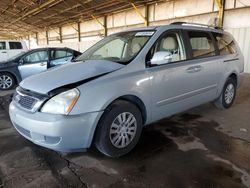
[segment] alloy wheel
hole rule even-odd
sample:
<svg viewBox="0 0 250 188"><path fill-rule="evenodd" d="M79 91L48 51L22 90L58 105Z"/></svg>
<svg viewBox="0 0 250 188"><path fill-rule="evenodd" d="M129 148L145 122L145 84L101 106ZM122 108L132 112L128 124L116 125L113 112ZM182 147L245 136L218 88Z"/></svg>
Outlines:
<svg viewBox="0 0 250 188"><path fill-rule="evenodd" d="M231 82L226 88L225 92L224 96L225 94L225 100L226 104L230 104L233 100L235 92L235 89L233 84Z"/></svg>
<svg viewBox="0 0 250 188"><path fill-rule="evenodd" d="M0 89L7 89L11 87L13 83L13 81L11 77L7 75L1 75L0 78Z"/></svg>

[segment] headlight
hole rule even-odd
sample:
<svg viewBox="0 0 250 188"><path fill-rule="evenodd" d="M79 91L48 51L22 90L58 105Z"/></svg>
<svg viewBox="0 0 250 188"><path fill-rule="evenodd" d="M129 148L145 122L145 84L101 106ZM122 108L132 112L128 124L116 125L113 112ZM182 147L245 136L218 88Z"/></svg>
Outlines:
<svg viewBox="0 0 250 188"><path fill-rule="evenodd" d="M55 96L45 103L46 104L42 107L41 112L55 114L60 114L67 115L71 111L78 99L80 95L80 93L78 89L71 89L71 90L61 93Z"/></svg>

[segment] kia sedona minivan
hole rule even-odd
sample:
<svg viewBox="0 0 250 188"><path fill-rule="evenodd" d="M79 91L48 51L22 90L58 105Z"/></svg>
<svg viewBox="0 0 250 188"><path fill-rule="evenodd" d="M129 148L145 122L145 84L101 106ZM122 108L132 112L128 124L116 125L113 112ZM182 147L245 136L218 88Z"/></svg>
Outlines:
<svg viewBox="0 0 250 188"><path fill-rule="evenodd" d="M9 110L11 121L18 132L24 137L38 145L58 151L69 152L87 149L93 144L105 155L113 157L118 157L126 154L134 148L140 137L143 127L159 120L208 102L212 102L221 109L227 109L233 104L237 89L241 84L244 68L243 56L236 42L231 35L221 29L203 25L183 23L175 23L164 26L155 26L131 30L113 34L105 38L90 48L77 58L75 63L64 65L30 77L21 82L14 95Z"/></svg>

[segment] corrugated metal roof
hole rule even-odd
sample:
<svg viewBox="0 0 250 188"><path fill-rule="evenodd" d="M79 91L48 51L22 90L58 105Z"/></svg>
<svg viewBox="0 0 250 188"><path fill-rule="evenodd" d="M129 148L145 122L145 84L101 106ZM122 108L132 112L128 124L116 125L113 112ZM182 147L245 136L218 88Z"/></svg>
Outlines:
<svg viewBox="0 0 250 188"><path fill-rule="evenodd" d="M0 3L0 37L5 38L10 38L23 36L46 30L53 28L62 26L66 24L75 23L83 21L92 19L93 16L98 17L102 17L113 13L132 8L131 1L138 6L142 6L146 4L150 4L162 1L163 0L134 0L132 1L120 0L55 0L1 0Z"/></svg>

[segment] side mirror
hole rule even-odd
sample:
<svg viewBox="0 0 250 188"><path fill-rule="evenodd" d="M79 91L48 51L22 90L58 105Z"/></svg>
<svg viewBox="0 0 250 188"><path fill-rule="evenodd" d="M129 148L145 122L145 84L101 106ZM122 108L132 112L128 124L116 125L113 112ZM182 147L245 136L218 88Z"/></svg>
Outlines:
<svg viewBox="0 0 250 188"><path fill-rule="evenodd" d="M151 64L156 65L160 65L170 63L172 60L172 54L170 52L162 51L158 51L160 52L156 52L153 56L151 60Z"/></svg>
<svg viewBox="0 0 250 188"><path fill-rule="evenodd" d="M19 62L20 65L23 65L24 64L24 60L22 59L20 59Z"/></svg>

